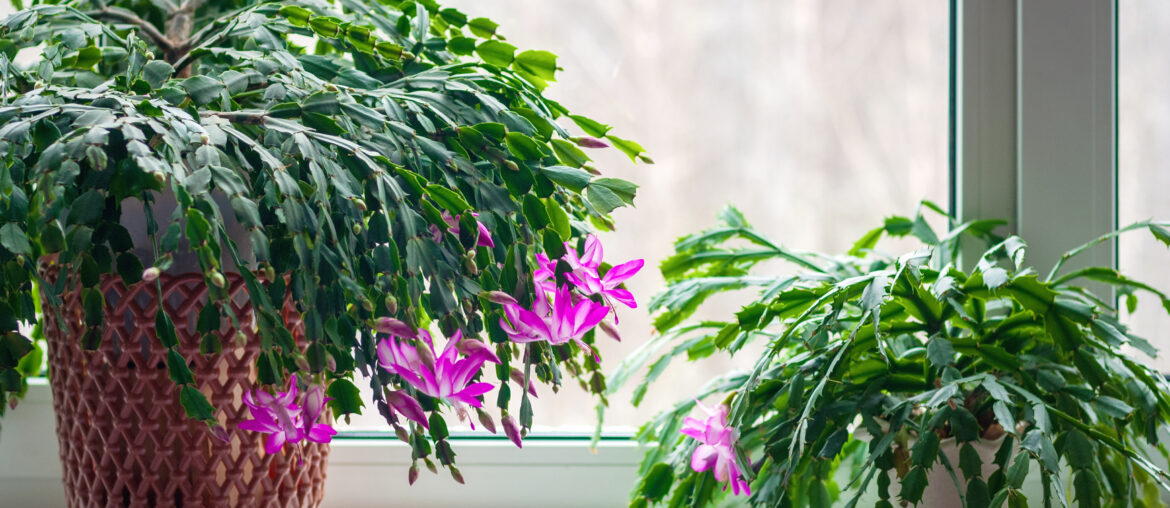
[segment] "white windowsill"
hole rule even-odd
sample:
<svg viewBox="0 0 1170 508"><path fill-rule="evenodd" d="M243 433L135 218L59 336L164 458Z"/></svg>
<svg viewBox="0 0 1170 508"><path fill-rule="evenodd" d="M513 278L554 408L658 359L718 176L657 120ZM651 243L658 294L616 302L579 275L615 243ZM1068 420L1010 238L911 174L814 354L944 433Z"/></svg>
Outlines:
<svg viewBox="0 0 1170 508"><path fill-rule="evenodd" d="M584 507L623 506L628 502L628 493L636 481L636 470L641 454L635 442L622 439L603 439L594 454L587 439L530 436L522 451L504 439L453 439L456 462L468 484L458 485L444 469L437 476L424 469L413 487L406 483L411 454L407 445L390 438L336 438L330 455L326 484L325 507L401 506L420 507L470 505L482 507L520 507L533 506ZM6 506L53 507L65 505L61 477L50 390L44 379L33 379L27 397L0 421L0 488Z"/></svg>

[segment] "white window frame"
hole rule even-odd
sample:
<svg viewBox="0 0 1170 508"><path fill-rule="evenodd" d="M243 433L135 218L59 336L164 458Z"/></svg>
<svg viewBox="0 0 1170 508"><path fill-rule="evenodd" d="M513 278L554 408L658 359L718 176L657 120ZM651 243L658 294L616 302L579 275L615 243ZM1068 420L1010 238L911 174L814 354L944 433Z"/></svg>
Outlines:
<svg viewBox="0 0 1170 508"><path fill-rule="evenodd" d="M951 210L961 219L1008 218L1007 231L1020 233L1029 243L1029 257L1043 270L1068 248L1116 228L1117 202L1116 0L951 0L951 143ZM612 435L592 450L586 436L530 436L521 452L504 439L459 439L455 449L467 485L458 486L441 471L439 477L424 471L416 485L408 488L409 447L393 439L344 436L336 440L329 461L325 506L452 506L471 502L477 506L623 506L634 484L641 450L626 436ZM27 398L0 423L0 487L4 503L16 506L59 506L64 504L55 434L46 430L55 425L49 388L44 380L33 380ZM1108 242L1072 264L1116 265L1116 243Z"/></svg>

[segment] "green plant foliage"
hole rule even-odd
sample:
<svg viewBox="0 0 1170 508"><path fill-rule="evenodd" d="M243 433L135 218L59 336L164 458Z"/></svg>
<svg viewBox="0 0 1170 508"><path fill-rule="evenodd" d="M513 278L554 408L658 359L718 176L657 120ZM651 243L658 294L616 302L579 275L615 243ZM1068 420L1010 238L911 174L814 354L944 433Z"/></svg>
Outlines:
<svg viewBox="0 0 1170 508"><path fill-rule="evenodd" d="M599 365L572 346L513 345L497 326L503 311L481 295L501 290L526 303L532 302L534 257L552 239L575 242L595 227L612 228L609 211L632 202L635 185L575 169L588 160L563 125L592 121L579 116L557 122L569 112L540 93L557 72L555 54L520 50L502 41L495 23L426 1L304 0L281 2L198 0L149 2L72 0L33 5L0 21L0 365L5 397L20 396L26 385L20 359L40 354L39 329L26 337L16 323L37 321L41 301L58 307L68 279L79 281L85 294L86 347L97 347L103 299L97 285L106 274L136 283L146 268L169 269L175 252L187 245L196 253L211 294L211 305L198 316L199 331L218 330L221 319L240 325L226 301L226 272L238 266L253 305L263 352L257 365L261 382L278 385L291 374L328 384L334 412L342 416L370 406L385 408L383 387L407 389L396 377L378 370L373 329L377 317L394 317L414 327L434 326L444 333L485 338L500 356L501 413L516 409L506 387L511 370L526 367L539 381L556 385L571 377L601 393ZM195 386L182 356L174 349L167 366L190 416L214 424L213 409ZM124 205L135 200L147 208L149 245L136 245L120 222ZM296 344L279 311L290 294L303 319L304 345ZM424 461L432 449L417 426L400 434ZM370 378L376 400L364 405L350 380L359 372ZM171 318L158 314L158 339L169 348L178 346ZM472 211L493 235L494 247L478 246ZM161 224L149 218L169 194L178 202ZM249 231L246 238L230 238L224 222L231 217ZM37 266L54 263L63 270L54 282L44 280ZM16 52L39 51L31 66L12 63ZM157 254L145 267L133 251L144 248ZM461 232L453 234L446 220L460 215ZM221 347L210 332L204 350Z"/></svg>
<svg viewBox="0 0 1170 508"><path fill-rule="evenodd" d="M1168 453L1158 438L1170 419L1170 385L1139 356L1155 356L1155 348L1118 321L1118 311L1084 284L1093 281L1128 300L1142 292L1170 311L1166 294L1104 266L1062 271L1065 260L1126 230L1149 229L1159 236L1166 224L1140 222L1068 252L1046 276L1026 265L1026 244L1020 237L1000 238L989 232L1000 222L984 221L956 224L932 203L924 202L916 217L893 217L858 241L846 256L791 251L762 237L734 208L722 212L722 225L677 240L676 254L661 264L669 286L651 302L660 334L627 359L608 380L611 395L642 372L634 393L635 405L672 360L696 361L718 352L746 354L745 345L758 342L760 354L751 371L730 373L712 381L697 397L727 394L730 426L739 429L740 464L752 483L751 506L856 506L863 492L875 494L881 507L920 502L932 467L945 469L969 507L1026 505L1021 488L1029 474L1041 479L1045 506L1160 506L1159 487L1166 488L1170 476L1154 463ZM643 425L637 437L650 446L642 465L643 487L632 494L637 505L658 501L656 487L673 475L673 488L664 501L671 506L703 506L725 495L711 485L711 472L696 473L688 466L697 442L679 433L680 423L695 405L687 399ZM706 298L742 288L760 288L759 297L728 320L696 322L689 319ZM874 248L882 236L916 237L922 248L895 258ZM967 242L986 241L990 247L967 272L956 262L960 236ZM783 260L799 267L796 276L769 276L753 273L756 263ZM993 464L985 464L971 443L1003 439ZM951 231L936 234L922 213L940 213ZM939 449L957 445L959 461L953 463ZM664 463L672 466L674 475L663 474Z"/></svg>

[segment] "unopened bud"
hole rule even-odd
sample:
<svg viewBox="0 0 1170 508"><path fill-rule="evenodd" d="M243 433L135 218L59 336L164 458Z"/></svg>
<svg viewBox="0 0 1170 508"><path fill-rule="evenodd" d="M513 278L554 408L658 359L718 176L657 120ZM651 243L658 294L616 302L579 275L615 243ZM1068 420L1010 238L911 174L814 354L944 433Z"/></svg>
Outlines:
<svg viewBox="0 0 1170 508"><path fill-rule="evenodd" d="M223 289L226 285L226 279L223 274L217 271L212 271L209 278L213 286Z"/></svg>
<svg viewBox="0 0 1170 508"><path fill-rule="evenodd" d="M407 324L397 319L389 317L381 317L376 320L376 330L381 333L405 337L413 337L417 334Z"/></svg>
<svg viewBox="0 0 1170 508"><path fill-rule="evenodd" d="M500 363L496 354L486 344L479 340L471 338L464 338L455 345L459 352L468 357L482 357L494 363Z"/></svg>
<svg viewBox="0 0 1170 508"><path fill-rule="evenodd" d="M151 174L156 182L161 184L166 182L166 176L164 173L160 172L155 172Z"/></svg>
<svg viewBox="0 0 1170 508"><path fill-rule="evenodd" d="M363 309L367 311L368 312L372 312L374 308L373 304L370 300L366 299L362 299L361 304Z"/></svg>
<svg viewBox="0 0 1170 508"><path fill-rule="evenodd" d="M235 342L238 348L243 348L246 346L248 338L246 334L241 331L237 331L235 338Z"/></svg>
<svg viewBox="0 0 1170 508"><path fill-rule="evenodd" d="M517 172L519 171L519 167L514 161L508 160L504 162L505 168L511 171Z"/></svg>
<svg viewBox="0 0 1170 508"><path fill-rule="evenodd" d="M155 56L152 51L148 51L144 53L144 56L147 61L156 59L155 58Z"/></svg>
<svg viewBox="0 0 1170 508"><path fill-rule="evenodd" d="M302 355L295 358L294 362L298 368L303 371L311 371L310 366L306 359Z"/></svg>
<svg viewBox="0 0 1170 508"><path fill-rule="evenodd" d="M433 461L432 461L428 458L423 458L425 465L430 472L434 474L437 474L437 468Z"/></svg>
<svg viewBox="0 0 1170 508"><path fill-rule="evenodd" d="M435 364L435 358L432 349L426 345L420 344L415 349L420 361L426 366L433 369Z"/></svg>
<svg viewBox="0 0 1170 508"><path fill-rule="evenodd" d="M213 437L225 443L230 443L230 436L226 429L222 425L218 425L209 426L209 430Z"/></svg>
<svg viewBox="0 0 1170 508"><path fill-rule="evenodd" d="M515 420L511 415L503 415L501 421L504 431L507 436L517 447L522 448L522 445L520 429Z"/></svg>
<svg viewBox="0 0 1170 508"><path fill-rule="evenodd" d="M409 444L410 440L409 435L405 428L400 426L395 426L395 431L396 437L400 440Z"/></svg>
<svg viewBox="0 0 1170 508"><path fill-rule="evenodd" d="M143 281L148 282L153 282L157 280L160 274L159 268L155 267L151 267L143 270L141 277Z"/></svg>
<svg viewBox="0 0 1170 508"><path fill-rule="evenodd" d="M464 256L463 259L464 264L464 268L467 273L472 276L478 276L478 268L476 264L473 256Z"/></svg>
<svg viewBox="0 0 1170 508"><path fill-rule="evenodd" d="M510 378L518 385L522 387L524 386L524 373L519 370L520 369L513 368L510 374ZM538 396L531 378L528 383L527 390L530 394L536 397Z"/></svg>
<svg viewBox="0 0 1170 508"><path fill-rule="evenodd" d="M589 136L582 136L578 137L573 137L569 139L579 146L587 148L605 148L609 147L609 144L597 138Z"/></svg>
<svg viewBox="0 0 1170 508"><path fill-rule="evenodd" d="M276 279L276 274L274 268L270 265L265 268L265 275L269 282L274 282Z"/></svg>
<svg viewBox="0 0 1170 508"><path fill-rule="evenodd" d="M396 298L392 296L388 296L385 301L385 307L387 311L393 314L397 313L398 307Z"/></svg>
<svg viewBox="0 0 1170 508"><path fill-rule="evenodd" d="M647 164L653 164L655 163L653 159L649 156L644 154L637 155L639 160Z"/></svg>
<svg viewBox="0 0 1170 508"><path fill-rule="evenodd" d="M598 176L602 174L597 168L591 165L585 164L580 168L593 175Z"/></svg>
<svg viewBox="0 0 1170 508"><path fill-rule="evenodd" d="M475 408L479 422L492 434L496 434L496 429L495 422L488 413L484 411L480 408Z"/></svg>
<svg viewBox="0 0 1170 508"><path fill-rule="evenodd" d="M501 291L487 291L485 292L481 292L479 296L493 303L504 305L519 305L519 302L509 294Z"/></svg>
<svg viewBox="0 0 1170 508"><path fill-rule="evenodd" d="M210 142L210 138L207 134L203 133L205 134L200 134L200 142L205 145L209 143Z"/></svg>
<svg viewBox="0 0 1170 508"><path fill-rule="evenodd" d="M452 478L456 481L461 484L465 483L464 479L459 469L453 466L450 466L450 471Z"/></svg>
<svg viewBox="0 0 1170 508"><path fill-rule="evenodd" d="M363 212L368 210L367 203L366 205L365 201L359 198L354 198L352 201L353 204L358 210Z"/></svg>
<svg viewBox="0 0 1170 508"><path fill-rule="evenodd" d="M602 331L612 338L619 342L621 341L621 337L619 332L615 326L607 321L603 321L599 324Z"/></svg>
<svg viewBox="0 0 1170 508"><path fill-rule="evenodd" d="M360 235L362 231L362 229L361 224L356 223L352 225L352 231L354 235Z"/></svg>
<svg viewBox="0 0 1170 508"><path fill-rule="evenodd" d="M401 54L401 58L403 61L407 61L414 60L416 56L416 55L409 51L408 51L403 50Z"/></svg>
<svg viewBox="0 0 1170 508"><path fill-rule="evenodd" d="M337 371L337 363L335 359L332 354L328 354L325 359L326 365L327 370L332 371Z"/></svg>
<svg viewBox="0 0 1170 508"><path fill-rule="evenodd" d="M417 480L419 476L419 469L416 463L412 463L408 471L408 481L410 485L413 485Z"/></svg>

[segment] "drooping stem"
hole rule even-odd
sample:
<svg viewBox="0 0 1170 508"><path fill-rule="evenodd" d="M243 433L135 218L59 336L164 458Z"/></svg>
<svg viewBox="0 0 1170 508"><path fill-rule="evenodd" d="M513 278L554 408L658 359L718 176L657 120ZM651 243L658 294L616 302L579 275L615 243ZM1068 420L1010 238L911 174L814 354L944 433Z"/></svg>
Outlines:
<svg viewBox="0 0 1170 508"><path fill-rule="evenodd" d="M99 18L105 18L130 24L135 26L143 35L157 46L164 51L170 53L173 49L173 43L151 23L124 9L106 7L102 9L86 12L90 17Z"/></svg>

